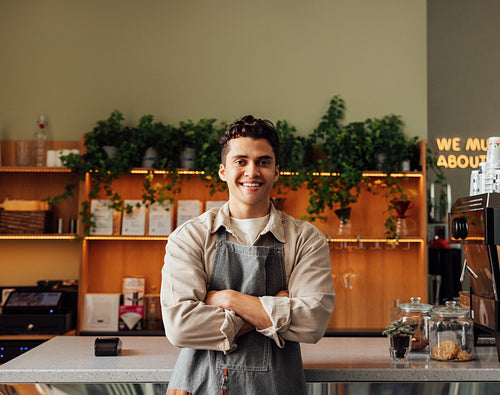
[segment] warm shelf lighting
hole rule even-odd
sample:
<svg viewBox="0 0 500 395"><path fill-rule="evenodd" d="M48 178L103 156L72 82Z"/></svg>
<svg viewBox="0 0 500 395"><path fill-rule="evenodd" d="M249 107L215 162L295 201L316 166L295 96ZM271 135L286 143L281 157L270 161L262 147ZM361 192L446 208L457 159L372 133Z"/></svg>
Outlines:
<svg viewBox="0 0 500 395"><path fill-rule="evenodd" d="M84 240L105 241L120 241L124 240L129 241L164 241L168 240L168 236L123 236L117 235L115 236L97 235L95 236L86 236Z"/></svg>
<svg viewBox="0 0 500 395"><path fill-rule="evenodd" d="M0 172L25 173L71 173L71 170L65 167L27 167L5 166L0 167ZM166 170L146 169L136 168L131 170L130 174L147 174L151 173L156 174L169 174L173 172ZM419 178L423 177L423 174L418 172L403 172L399 173L391 173L391 177L398 177ZM185 175L202 175L206 172L195 170L178 170L178 174ZM365 172L361 174L365 177L384 177L388 174L380 172ZM329 172L313 172L313 176L321 176L330 177L339 176L339 173ZM298 175L300 172L282 171L279 175L286 176Z"/></svg>
<svg viewBox="0 0 500 395"><path fill-rule="evenodd" d="M400 243L423 243L425 239L415 238L389 239L383 238L334 238L331 237L327 238L328 242L333 243L339 242L360 243L360 242L367 243L385 243L389 244Z"/></svg>
<svg viewBox="0 0 500 395"><path fill-rule="evenodd" d="M30 235L24 235L18 234L8 235L2 234L0 236L0 240L71 240L76 238L76 236L68 234L69 235L50 234L42 235L44 234Z"/></svg>
<svg viewBox="0 0 500 395"><path fill-rule="evenodd" d="M0 167L0 172L9 173L7 172L16 173L71 173L70 169L63 167L26 167L6 166Z"/></svg>
<svg viewBox="0 0 500 395"><path fill-rule="evenodd" d="M403 172L399 173L391 173L390 176L393 177L400 177L415 178L419 178L423 177L423 174L419 172ZM387 175L386 173L378 172L365 172L361 174L365 177L386 177Z"/></svg>
<svg viewBox="0 0 500 395"><path fill-rule="evenodd" d="M404 178L402 177L413 178L422 178L423 174L419 172L401 172L399 173L391 173L390 176ZM362 175L364 177L375 177L373 178L379 177L379 178L383 177L387 177L387 174L382 172L372 171L374 172L363 172ZM332 177L339 176L341 173L327 172L313 172L312 175L315 176ZM300 173L296 172L282 171L284 172L280 172L280 175L287 176L296 175Z"/></svg>
<svg viewBox="0 0 500 395"><path fill-rule="evenodd" d="M344 242L355 243L363 242L364 243L385 243L389 244L400 243L423 243L425 239L415 238L392 239L380 238L340 238L330 237L326 239L330 243ZM114 236L100 235L93 236L86 236L84 240L105 241L127 240L154 241L167 241L169 236L122 236L118 235Z"/></svg>
<svg viewBox="0 0 500 395"><path fill-rule="evenodd" d="M149 174L151 173L156 175L159 174L171 174L172 172L173 171L166 170L146 169L142 169L138 168L136 169L132 169L130 173L133 174ZM188 170L178 170L177 173L183 175L202 175L206 173L204 171Z"/></svg>

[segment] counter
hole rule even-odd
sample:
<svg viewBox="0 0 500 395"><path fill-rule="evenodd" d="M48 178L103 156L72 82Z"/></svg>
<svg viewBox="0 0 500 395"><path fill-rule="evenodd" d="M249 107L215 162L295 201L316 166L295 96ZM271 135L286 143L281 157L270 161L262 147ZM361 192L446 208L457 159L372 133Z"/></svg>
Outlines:
<svg viewBox="0 0 500 395"><path fill-rule="evenodd" d="M122 336L123 348L122 355L115 357L95 357L93 345L96 337L76 336L57 336L39 346L0 366L0 383L166 383L170 378L179 350L174 347L163 337L152 337ZM476 347L476 360L465 362L445 362L435 361L423 356L412 356L409 361L402 363L391 363L386 338L351 338L333 337L323 339L315 345L301 344L307 382L482 382L500 381L500 367L495 346Z"/></svg>

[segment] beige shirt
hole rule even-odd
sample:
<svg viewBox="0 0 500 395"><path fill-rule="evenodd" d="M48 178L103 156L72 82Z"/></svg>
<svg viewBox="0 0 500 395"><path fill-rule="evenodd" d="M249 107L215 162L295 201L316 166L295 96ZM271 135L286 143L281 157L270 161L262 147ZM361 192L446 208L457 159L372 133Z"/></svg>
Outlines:
<svg viewBox="0 0 500 395"><path fill-rule="evenodd" d="M235 338L244 321L232 311L204 304L215 254L215 246L217 239L217 231L221 225L227 229L227 241L243 244L237 237L230 225L229 209L227 202L223 207L211 209L200 216L181 225L169 236L162 272L161 299L163 320L167 337L172 344L181 347L229 352L236 348ZM289 297L264 296L259 298L272 323L270 327L259 331L264 335L270 337L282 348L286 340L309 343L315 343L323 336L333 309L335 295L331 274L328 244L324 235L309 222L298 220L276 209L271 205L269 221L254 244L264 246L273 246L273 236L284 244L284 258Z"/></svg>

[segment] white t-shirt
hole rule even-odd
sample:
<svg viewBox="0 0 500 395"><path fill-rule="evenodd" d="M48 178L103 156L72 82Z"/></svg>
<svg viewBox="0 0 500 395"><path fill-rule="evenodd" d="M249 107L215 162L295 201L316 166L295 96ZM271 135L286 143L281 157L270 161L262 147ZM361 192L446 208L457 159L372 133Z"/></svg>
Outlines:
<svg viewBox="0 0 500 395"><path fill-rule="evenodd" d="M244 219L230 218L231 226L234 227L238 237L246 243L244 244L251 246L256 240L261 231L264 229L269 220L269 215L258 218Z"/></svg>

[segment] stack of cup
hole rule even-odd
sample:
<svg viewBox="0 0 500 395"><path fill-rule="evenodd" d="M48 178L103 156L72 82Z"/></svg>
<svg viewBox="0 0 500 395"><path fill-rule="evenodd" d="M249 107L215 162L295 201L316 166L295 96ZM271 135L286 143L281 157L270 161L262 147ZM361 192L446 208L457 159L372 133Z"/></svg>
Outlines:
<svg viewBox="0 0 500 395"><path fill-rule="evenodd" d="M46 165L48 167L62 167L63 165L61 161L61 156L66 156L70 154L71 153L78 154L81 152L77 149L62 149L60 150L48 150L47 152Z"/></svg>
<svg viewBox="0 0 500 395"><path fill-rule="evenodd" d="M474 170L471 174L471 179L470 194L474 195L482 193L500 193L500 137L490 137L488 140L487 156L486 161L479 164L479 170Z"/></svg>

